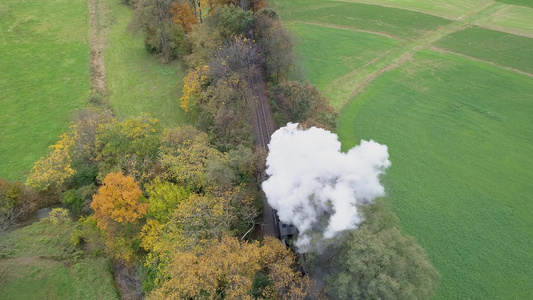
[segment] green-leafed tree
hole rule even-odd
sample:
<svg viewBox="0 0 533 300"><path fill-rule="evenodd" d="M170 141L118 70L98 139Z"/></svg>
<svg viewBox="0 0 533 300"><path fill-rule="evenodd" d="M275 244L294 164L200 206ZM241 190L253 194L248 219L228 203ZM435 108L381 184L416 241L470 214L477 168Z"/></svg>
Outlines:
<svg viewBox="0 0 533 300"><path fill-rule="evenodd" d="M146 192L148 195L148 202L149 206L146 217L155 219L162 223L168 222L174 211L177 207L179 203L185 199L187 199L190 193L187 189L182 186L156 178L152 183L146 186Z"/></svg>
<svg viewBox="0 0 533 300"><path fill-rule="evenodd" d="M382 204L378 204L365 211L366 220L359 229L348 231L342 239L338 251L331 259L329 267L333 271L327 282L327 290L332 298L341 299L431 299L434 295L440 275L430 263L425 252L412 237L401 233L396 226L396 218L392 213L387 211Z"/></svg>

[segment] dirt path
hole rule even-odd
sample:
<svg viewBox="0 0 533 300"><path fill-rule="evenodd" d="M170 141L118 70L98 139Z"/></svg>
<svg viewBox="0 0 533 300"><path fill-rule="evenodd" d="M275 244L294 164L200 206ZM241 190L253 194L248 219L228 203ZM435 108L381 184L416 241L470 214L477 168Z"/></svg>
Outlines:
<svg viewBox="0 0 533 300"><path fill-rule="evenodd" d="M103 14L103 6L100 2L100 0L89 0L90 26L89 43L90 41L90 82L91 94L107 95L106 80L106 74L104 57L106 38L106 34L101 23L101 17Z"/></svg>
<svg viewBox="0 0 533 300"><path fill-rule="evenodd" d="M439 40L443 37L471 26L478 20L487 16L505 5L501 3L490 3L485 6L476 9L449 24L427 33L416 39L405 42L366 65L362 68L351 72L337 79L329 85L325 87L324 92L332 101L333 106L340 109L355 96L362 91L374 79L383 73L391 70L401 65L410 59L416 52L430 48L433 43Z"/></svg>

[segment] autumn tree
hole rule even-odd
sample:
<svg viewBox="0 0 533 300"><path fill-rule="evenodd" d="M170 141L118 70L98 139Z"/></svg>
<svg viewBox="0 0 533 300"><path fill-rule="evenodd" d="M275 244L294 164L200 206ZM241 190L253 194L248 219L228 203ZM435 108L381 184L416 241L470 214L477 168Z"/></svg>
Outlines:
<svg viewBox="0 0 533 300"><path fill-rule="evenodd" d="M190 142L193 141L197 143L205 144L209 143L209 138L206 133L198 130L192 126L187 125L185 126L169 128L164 130L161 136L161 141L160 152L166 154L170 154L174 155L178 153L177 150L180 147L184 146L186 142Z"/></svg>
<svg viewBox="0 0 533 300"><path fill-rule="evenodd" d="M192 252L175 251L172 255L169 263L164 272L166 279L163 284L149 295L148 299L193 299L201 297L207 299L217 299L221 298L236 299L253 299L249 293L252 287L254 275L260 268L260 254L257 244L241 243L234 237L224 236L220 242L216 242L198 255Z"/></svg>
<svg viewBox="0 0 533 300"><path fill-rule="evenodd" d="M248 85L245 79L239 74L234 73L225 80L221 80L215 85L209 86L206 93L204 110L198 122L200 128L215 135L218 147L225 151L231 149L240 144L248 146L253 145L253 130L251 122L253 112L247 100L247 91Z"/></svg>
<svg viewBox="0 0 533 300"><path fill-rule="evenodd" d="M195 68L189 69L188 73L183 79L183 96L179 100L181 108L186 112L194 109L197 101L199 100L202 89L204 87L208 84L209 80L209 66L205 65L204 66Z"/></svg>
<svg viewBox="0 0 533 300"><path fill-rule="evenodd" d="M210 61L216 51L223 43L223 39L219 34L213 33L211 27L204 23L202 24L198 24L194 26L194 30L187 34L183 47L187 54L183 57L184 61L189 68L193 68L205 65Z"/></svg>
<svg viewBox="0 0 533 300"><path fill-rule="evenodd" d="M227 80L232 74L240 74L242 78L254 75L257 71L255 68L258 63L257 58L259 53L255 44L249 39L241 37L237 37L227 41L216 53L214 58L209 64L209 70L213 81Z"/></svg>
<svg viewBox="0 0 533 300"><path fill-rule="evenodd" d="M186 33L192 32L192 26L198 22L194 12L187 3L172 3L171 14L172 12L172 20L176 23L182 26Z"/></svg>
<svg viewBox="0 0 533 300"><path fill-rule="evenodd" d="M159 136L161 132L161 128L158 120L147 115L144 115L140 117L132 119L127 119L121 122L115 120L101 127L95 141L98 154L94 160L98 163L99 177L100 181L108 173L113 172L122 171L129 175L134 176L136 180L143 182L150 178L155 177L153 170L154 165L157 161L157 157L159 146Z"/></svg>
<svg viewBox="0 0 533 300"><path fill-rule="evenodd" d="M279 126L285 125L288 122L295 122L300 123L306 127L314 126L334 131L336 127L337 114L329 104L329 100L320 94L317 88L308 82L303 83L294 81L283 81L278 85L274 86L271 90L273 108L276 113L276 118Z"/></svg>
<svg viewBox="0 0 533 300"><path fill-rule="evenodd" d="M215 184L208 175L208 166L216 161L224 160L224 155L209 145L207 141L200 137L194 140L185 141L182 145L175 149L160 154L160 163L166 169L163 175L165 179L185 186L196 192L203 191L207 188Z"/></svg>
<svg viewBox="0 0 533 300"><path fill-rule="evenodd" d="M98 156L98 149L96 145L96 137L105 124L112 122L113 118L112 114L109 110L94 107L90 107L76 111L76 115L71 129L75 136L72 157L72 167L77 171L72 178L72 182L75 187L81 187L94 184L98 171L98 164L95 158Z"/></svg>
<svg viewBox="0 0 533 300"><path fill-rule="evenodd" d="M208 7L209 5L210 13L214 13L215 12L217 8L220 8L231 5L231 4L235 6L239 6L239 0L206 0Z"/></svg>
<svg viewBox="0 0 533 300"><path fill-rule="evenodd" d="M229 41L217 51L216 56L207 67L191 69L184 80L184 94L179 104L195 118L199 128L215 136L218 148L225 151L243 143L250 146L253 142L252 126L249 121L252 117L252 112L247 101L247 85L246 75L251 75L253 71L254 59L257 54L257 49L253 46L252 42L242 38L236 38Z"/></svg>
<svg viewBox="0 0 533 300"><path fill-rule="evenodd" d="M221 298L234 299L305 299L311 288L311 281L299 272L294 270L295 264L294 255L281 244L279 240L267 238L262 246L255 242L241 242L236 238L225 235L219 240L214 240L205 247L196 252L184 251L176 251L171 254L168 264L163 268L164 278L160 286L149 295L148 299L192 299L201 297L207 299L217 299ZM257 280L258 276L267 276L266 284L258 285Z"/></svg>
<svg viewBox="0 0 533 300"><path fill-rule="evenodd" d="M266 8L266 0L249 0L249 5L250 9L254 12L256 12L262 9Z"/></svg>
<svg viewBox="0 0 533 300"><path fill-rule="evenodd" d="M272 284L264 289L263 294L266 299L306 299L307 294L310 292L314 284L308 276L303 276L299 269L299 264L294 253L286 247L277 239L270 237L266 237L264 241L264 245L260 248L261 252L261 257L262 263L270 281Z"/></svg>
<svg viewBox="0 0 533 300"><path fill-rule="evenodd" d="M37 208L37 194L23 185L22 183L17 181L10 182L0 178L0 237L11 229L22 219Z"/></svg>
<svg viewBox="0 0 533 300"><path fill-rule="evenodd" d="M133 228L146 213L148 208L148 204L142 202L143 199L142 192L132 176L124 176L121 171L116 173L109 173L105 178L102 185L94 196L90 207L95 211L94 217L97 222L97 226L106 234L106 248L114 257L131 263L135 257L135 251L133 247L137 238L138 229Z"/></svg>
<svg viewBox="0 0 533 300"><path fill-rule="evenodd" d="M152 50L162 54L165 63L169 62L171 58L177 56L177 50L184 38L184 29L181 25L174 23L172 12L173 4L177 2L173 0L139 0L134 11L129 28L135 32L143 31L145 38L145 44Z"/></svg>
<svg viewBox="0 0 533 300"><path fill-rule="evenodd" d="M31 172L26 181L26 185L27 185L38 190L44 190L50 187L59 187L69 178L77 172L71 167L72 159L72 149L74 145L75 135L71 134L62 134L58 142L50 147L50 153L36 162Z"/></svg>

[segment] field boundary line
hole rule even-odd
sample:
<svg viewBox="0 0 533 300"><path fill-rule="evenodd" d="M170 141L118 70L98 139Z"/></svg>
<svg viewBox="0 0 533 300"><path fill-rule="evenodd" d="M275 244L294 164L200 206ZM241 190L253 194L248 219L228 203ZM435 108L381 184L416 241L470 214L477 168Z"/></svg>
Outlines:
<svg viewBox="0 0 533 300"><path fill-rule="evenodd" d="M480 27L483 28L491 30L505 33L509 34L516 35L528 38L532 38L533 40L533 34L522 32L506 28L501 27L496 25L482 24L478 24L476 23L475 25Z"/></svg>
<svg viewBox="0 0 533 300"><path fill-rule="evenodd" d="M404 10L416 12L425 14L441 18L452 21L458 20L462 15L458 17L454 18L452 18L448 16L435 14L436 13L428 13L430 12L414 9L408 9L382 3L378 4L379 3L373 3L369 1L359 0L355 1L343 0L331 0L334 2L339 2L357 4L372 5L384 7L389 8Z"/></svg>
<svg viewBox="0 0 533 300"><path fill-rule="evenodd" d="M334 24L318 22L304 21L292 20L294 21L283 22L292 25L296 23L303 24L321 26L331 28L347 30L357 32L367 33L377 35L383 36L388 38L400 41L404 41L404 40L398 37L391 35L385 33L367 30L355 28L354 27L338 25Z"/></svg>
<svg viewBox="0 0 533 300"><path fill-rule="evenodd" d="M451 54L466 58L471 60L485 63L499 68L504 69L511 71L513 71L522 75L533 77L533 74L514 68L502 65L494 62L481 59L470 56L452 51L434 46L431 46L427 48L429 49L436 52L442 53Z"/></svg>

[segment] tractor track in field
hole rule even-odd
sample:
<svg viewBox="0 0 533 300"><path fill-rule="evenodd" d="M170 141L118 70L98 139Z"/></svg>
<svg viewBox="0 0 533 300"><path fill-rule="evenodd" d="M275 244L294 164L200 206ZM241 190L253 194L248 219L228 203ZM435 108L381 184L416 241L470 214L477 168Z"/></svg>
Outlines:
<svg viewBox="0 0 533 300"><path fill-rule="evenodd" d="M336 108L340 110L348 102L365 89L367 85L380 75L402 65L413 57L415 53L425 49L431 49L433 43L448 35L474 25L476 21L492 13L506 4L499 3L490 3L477 9L446 25L442 26L435 30L431 31L416 39L405 42L369 63L362 68L351 72L337 79L326 87L323 92L327 95L334 95L339 102ZM346 89L348 85L352 89Z"/></svg>
<svg viewBox="0 0 533 300"><path fill-rule="evenodd" d="M88 2L90 18L90 30L89 34L90 54L90 84L91 94L107 95L106 74L104 56L106 41L106 34L101 23L102 10L103 10L100 0L89 0Z"/></svg>

